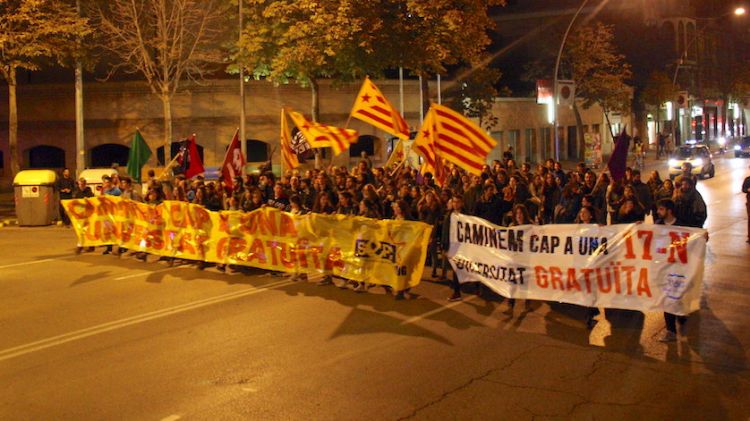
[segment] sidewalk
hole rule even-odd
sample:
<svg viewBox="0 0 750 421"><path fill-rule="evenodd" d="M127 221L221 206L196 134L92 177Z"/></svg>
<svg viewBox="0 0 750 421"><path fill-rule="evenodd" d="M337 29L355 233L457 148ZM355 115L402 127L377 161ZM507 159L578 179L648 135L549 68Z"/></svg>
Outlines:
<svg viewBox="0 0 750 421"><path fill-rule="evenodd" d="M4 220L9 219L15 220L16 217L15 212L15 207L14 200L12 192L2 192L0 195L0 222L4 222Z"/></svg>

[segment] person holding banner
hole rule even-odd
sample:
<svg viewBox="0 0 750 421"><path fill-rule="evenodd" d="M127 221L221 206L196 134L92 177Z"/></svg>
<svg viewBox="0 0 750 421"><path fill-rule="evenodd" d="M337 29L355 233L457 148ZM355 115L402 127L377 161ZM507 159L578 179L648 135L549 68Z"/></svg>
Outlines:
<svg viewBox="0 0 750 421"><path fill-rule="evenodd" d="M676 205L674 201L666 199L657 203L657 220L654 222L659 225L690 226L686 221L680 220L676 214ZM676 341L677 337L677 324L679 323L681 331L684 331L684 327L687 321L687 316L679 316L665 312L664 316L666 328L666 333L659 341L667 343ZM690 178L686 178L682 182L689 182Z"/></svg>
<svg viewBox="0 0 750 421"><path fill-rule="evenodd" d="M597 224L597 220L595 219L596 211L593 207L589 206L583 206L580 210L577 217L577 222L581 224ZM593 329L596 323L594 319L596 316L600 314L600 310L595 307L588 307L587 310L586 321L586 325L589 330Z"/></svg>
<svg viewBox="0 0 750 421"><path fill-rule="evenodd" d="M450 200L450 212L447 212L443 221L442 228L441 239L443 250L448 250L450 247L450 236L451 214L461 214L463 207L463 197L456 195ZM453 302L462 300L461 292L461 288L456 271L454 269L451 283L451 287L453 291L452 295L447 300ZM447 256L443 258L447 259Z"/></svg>

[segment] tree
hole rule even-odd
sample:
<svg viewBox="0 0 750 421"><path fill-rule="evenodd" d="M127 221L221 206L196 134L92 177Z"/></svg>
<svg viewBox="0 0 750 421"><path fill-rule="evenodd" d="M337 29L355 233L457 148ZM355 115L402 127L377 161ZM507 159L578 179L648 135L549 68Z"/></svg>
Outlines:
<svg viewBox="0 0 750 421"><path fill-rule="evenodd" d="M576 82L576 96L583 99L583 107L587 108L598 103L603 109L606 119L611 111L627 112L631 109L632 89L626 82L632 77L631 66L625 61L625 56L619 53L614 42L613 27L597 22L597 23L580 27L570 36L562 57L562 73ZM579 139L583 139L583 131L582 122L578 105L574 101L573 106Z"/></svg>
<svg viewBox="0 0 750 421"><path fill-rule="evenodd" d="M465 115L469 117L478 118L480 127L490 129L496 125L498 121L497 117L493 115L492 110L495 98L500 94L496 86L499 81L502 74L499 70L491 67L479 67L477 68L470 68L458 73L467 75L458 79L453 90L447 92L448 99L448 103L452 108L462 110Z"/></svg>
<svg viewBox="0 0 750 421"><path fill-rule="evenodd" d="M366 75L377 76L385 70L401 67L423 77L425 86L430 75L446 72L444 66L477 60L490 42L486 32L494 24L487 14L488 6L505 3L501 0L377 0L366 2L351 0L334 0L323 2L308 0L245 0L250 7L246 28L239 46L238 60L259 77L267 77L278 83L292 80L312 87L313 101L313 120L318 117L317 80L324 78L346 81Z"/></svg>
<svg viewBox="0 0 750 421"><path fill-rule="evenodd" d="M77 39L87 36L91 31L85 19L79 18L74 7L60 0L5 0L0 3L0 72L8 84L9 100L9 147L11 172L15 175L20 169L20 160L18 146L17 81L17 69L35 71L48 62L56 62L60 64L68 64L64 61L74 53Z"/></svg>
<svg viewBox="0 0 750 421"><path fill-rule="evenodd" d="M463 63L475 63L479 62L491 41L487 32L494 27L494 22L488 13L490 7L505 5L505 0L408 0L406 1L383 1L379 9L383 11L383 29L373 42L374 49L379 57L378 61L391 68L403 67L412 73L422 77L422 88L425 93L423 107L425 111L429 106L428 80L435 75L447 73L446 67Z"/></svg>
<svg viewBox="0 0 750 421"><path fill-rule="evenodd" d="M223 0L108 0L95 7L92 14L94 21L101 36L104 52L116 60L110 64L110 76L118 71L142 75L153 93L161 100L163 107L165 151L169 151L173 140L171 102L174 95L179 90L184 79L200 82L205 76L218 68L218 64L226 61L227 55L222 47L226 44L232 26L230 4Z"/></svg>
<svg viewBox="0 0 750 421"><path fill-rule="evenodd" d="M675 93L673 84L668 75L664 71L656 70L651 73L646 81L645 86L640 95L640 100L644 103L653 107L656 109L656 118L657 124L662 121L660 114L661 104L673 100Z"/></svg>

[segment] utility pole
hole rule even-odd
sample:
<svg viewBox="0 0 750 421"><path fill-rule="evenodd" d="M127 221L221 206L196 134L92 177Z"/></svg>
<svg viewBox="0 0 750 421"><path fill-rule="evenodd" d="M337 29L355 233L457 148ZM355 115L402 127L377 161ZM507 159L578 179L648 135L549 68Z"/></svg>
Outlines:
<svg viewBox="0 0 750 421"><path fill-rule="evenodd" d="M75 66L75 110L76 132L76 175L78 176L85 168L85 153L84 130L83 99L82 62L80 57L77 56ZM80 0L76 0L76 9L79 16L81 15L81 9ZM78 45L80 46L80 39Z"/></svg>
<svg viewBox="0 0 750 421"><path fill-rule="evenodd" d="M244 67L241 62L239 68L240 88L240 116L239 135L241 147L241 153L247 162L246 128L245 92L245 82ZM239 18L239 37L242 38L243 26L243 0L238 1L239 12L238 10ZM242 175L246 174L244 165L242 169Z"/></svg>

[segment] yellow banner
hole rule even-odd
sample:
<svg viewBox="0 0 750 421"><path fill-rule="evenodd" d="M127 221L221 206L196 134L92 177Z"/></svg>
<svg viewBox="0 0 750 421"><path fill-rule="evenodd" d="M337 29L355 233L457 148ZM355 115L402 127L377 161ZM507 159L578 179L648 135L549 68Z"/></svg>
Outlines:
<svg viewBox="0 0 750 421"><path fill-rule="evenodd" d="M120 198L106 197L64 200L63 205L72 222L80 246L118 245L136 251L141 251L156 255L225 264L241 265L291 273L328 274L352 280L392 286L397 291L416 286L420 282L432 227L422 222L384 220L338 215L323 215L319 214L293 215L268 206L252 212L226 211L212 212L202 206L170 200L155 206Z"/></svg>

